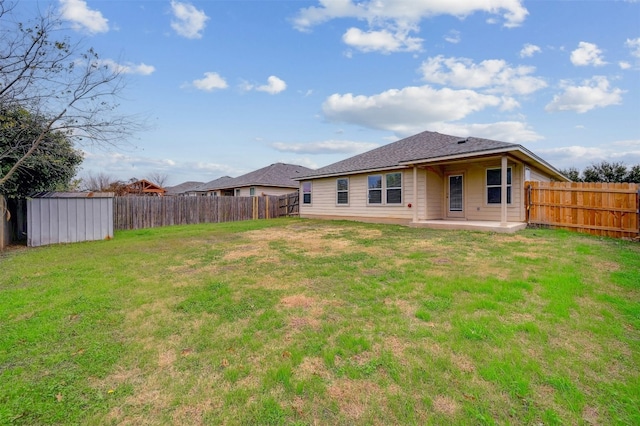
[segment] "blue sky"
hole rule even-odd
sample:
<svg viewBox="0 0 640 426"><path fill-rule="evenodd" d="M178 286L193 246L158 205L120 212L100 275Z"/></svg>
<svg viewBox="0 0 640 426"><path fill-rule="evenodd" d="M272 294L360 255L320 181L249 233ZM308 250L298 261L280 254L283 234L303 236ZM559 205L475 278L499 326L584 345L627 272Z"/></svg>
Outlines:
<svg viewBox="0 0 640 426"><path fill-rule="evenodd" d="M522 144L558 168L583 167L604 160L640 165L640 1L399 0L246 1L242 0L177 1L57 0L50 2L21 0L20 11L55 9L69 25L72 36L95 48L102 58L127 74L128 84L121 102L121 112L148 116L150 127L118 147L107 149L86 146L82 174L102 172L119 179L144 178L152 172L166 174L170 185L189 180L208 181L224 175L237 176L278 161L317 168L425 130L460 136L475 136Z"/></svg>

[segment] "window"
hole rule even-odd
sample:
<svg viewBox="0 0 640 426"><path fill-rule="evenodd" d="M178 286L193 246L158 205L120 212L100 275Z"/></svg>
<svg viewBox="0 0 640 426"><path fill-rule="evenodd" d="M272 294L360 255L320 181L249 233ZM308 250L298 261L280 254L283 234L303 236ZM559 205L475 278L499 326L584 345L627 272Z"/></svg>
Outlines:
<svg viewBox="0 0 640 426"><path fill-rule="evenodd" d="M383 175L374 175L368 176L368 204L402 204L402 173L399 172L385 174L383 180ZM385 196L383 200L383 192Z"/></svg>
<svg viewBox="0 0 640 426"><path fill-rule="evenodd" d="M302 186L303 200L303 204L311 204L311 196L312 186L311 182L303 182Z"/></svg>
<svg viewBox="0 0 640 426"><path fill-rule="evenodd" d="M338 205L339 204L344 205L349 204L349 178L339 178L336 183L337 197L336 201Z"/></svg>
<svg viewBox="0 0 640 426"><path fill-rule="evenodd" d="M373 175L368 177L368 204L382 204L382 175Z"/></svg>
<svg viewBox="0 0 640 426"><path fill-rule="evenodd" d="M254 187L250 187L250 196L255 196L255 189Z"/></svg>
<svg viewBox="0 0 640 426"><path fill-rule="evenodd" d="M398 173L390 173L386 175L386 200L387 204L402 204L402 175L399 171Z"/></svg>
<svg viewBox="0 0 640 426"><path fill-rule="evenodd" d="M239 197L241 192L241 190L240 189L236 189L235 192L235 196Z"/></svg>
<svg viewBox="0 0 640 426"><path fill-rule="evenodd" d="M502 171L499 167L498 169L487 169L486 181L487 189L487 204L501 204L501 184ZM507 169L507 204L511 204L511 190L512 170L509 166Z"/></svg>

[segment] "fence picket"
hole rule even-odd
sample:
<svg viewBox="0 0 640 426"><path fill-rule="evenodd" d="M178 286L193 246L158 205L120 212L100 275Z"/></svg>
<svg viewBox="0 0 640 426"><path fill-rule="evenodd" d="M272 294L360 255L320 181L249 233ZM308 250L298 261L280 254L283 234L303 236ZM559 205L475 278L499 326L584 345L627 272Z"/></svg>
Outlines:
<svg viewBox="0 0 640 426"><path fill-rule="evenodd" d="M295 211L289 209L282 211L281 207L284 203L293 205L298 198L297 193L280 196L246 197L167 197L127 196L114 198L114 230L138 229L175 225L224 222L256 219L264 219L298 215L297 203Z"/></svg>
<svg viewBox="0 0 640 426"><path fill-rule="evenodd" d="M627 183L596 183L526 182L527 198L528 223L538 225L569 229L574 231L618 238L636 238L640 236L639 200L640 196L640 185Z"/></svg>

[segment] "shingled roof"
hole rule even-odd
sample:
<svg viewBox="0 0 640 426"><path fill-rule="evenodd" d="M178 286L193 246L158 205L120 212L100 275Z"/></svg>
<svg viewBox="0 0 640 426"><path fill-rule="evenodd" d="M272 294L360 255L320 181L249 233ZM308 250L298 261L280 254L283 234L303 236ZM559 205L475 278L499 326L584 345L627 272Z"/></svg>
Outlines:
<svg viewBox="0 0 640 426"><path fill-rule="evenodd" d="M287 188L297 189L300 185L295 179L314 171L303 166L281 163L276 163L268 166L240 176L233 178L226 176L204 184L197 187L194 191L211 191L215 190L254 186L282 187Z"/></svg>
<svg viewBox="0 0 640 426"><path fill-rule="evenodd" d="M167 191L166 195L174 195L181 194L190 190L192 190L196 187L203 184L203 182L191 181L187 181L180 184L173 186L169 187L165 187L166 191Z"/></svg>
<svg viewBox="0 0 640 426"><path fill-rule="evenodd" d="M467 138L442 134L435 132L426 131L398 141L346 159L311 172L302 177L306 178L329 175L346 174L404 166L412 162L423 162L424 160L444 158L454 156L467 156L480 155L484 152L499 150L519 149L520 145L492 140L472 137Z"/></svg>

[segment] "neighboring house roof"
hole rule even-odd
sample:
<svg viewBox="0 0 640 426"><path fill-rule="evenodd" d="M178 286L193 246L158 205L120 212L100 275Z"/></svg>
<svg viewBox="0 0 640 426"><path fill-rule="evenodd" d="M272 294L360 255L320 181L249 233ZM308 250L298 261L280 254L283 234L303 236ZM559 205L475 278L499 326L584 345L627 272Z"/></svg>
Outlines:
<svg viewBox="0 0 640 426"><path fill-rule="evenodd" d="M501 153L516 153L518 158L535 160L539 166L560 180L568 180L558 170L520 145L487 139L471 137L467 138L442 134L435 132L426 131L398 141L346 159L313 171L298 179L324 177L345 174L350 174L430 163L441 161L470 158Z"/></svg>
<svg viewBox="0 0 640 426"><path fill-rule="evenodd" d="M228 176L224 176L200 185L190 189L189 192L203 192L215 190L220 188L220 185L224 185L229 182L235 178Z"/></svg>
<svg viewBox="0 0 640 426"><path fill-rule="evenodd" d="M127 184L125 188L128 193L139 194L163 194L167 191L165 189L145 179L142 179L137 181Z"/></svg>
<svg viewBox="0 0 640 426"><path fill-rule="evenodd" d="M166 195L175 195L183 193L193 189L198 186L203 184L203 182L189 181L177 185L165 188L167 192Z"/></svg>
<svg viewBox="0 0 640 426"><path fill-rule="evenodd" d="M195 191L208 191L253 186L259 186L280 187L296 189L300 186L296 179L313 171L313 170L303 166L281 163L276 163L268 166L240 176L233 178L226 176L207 183L196 188Z"/></svg>

